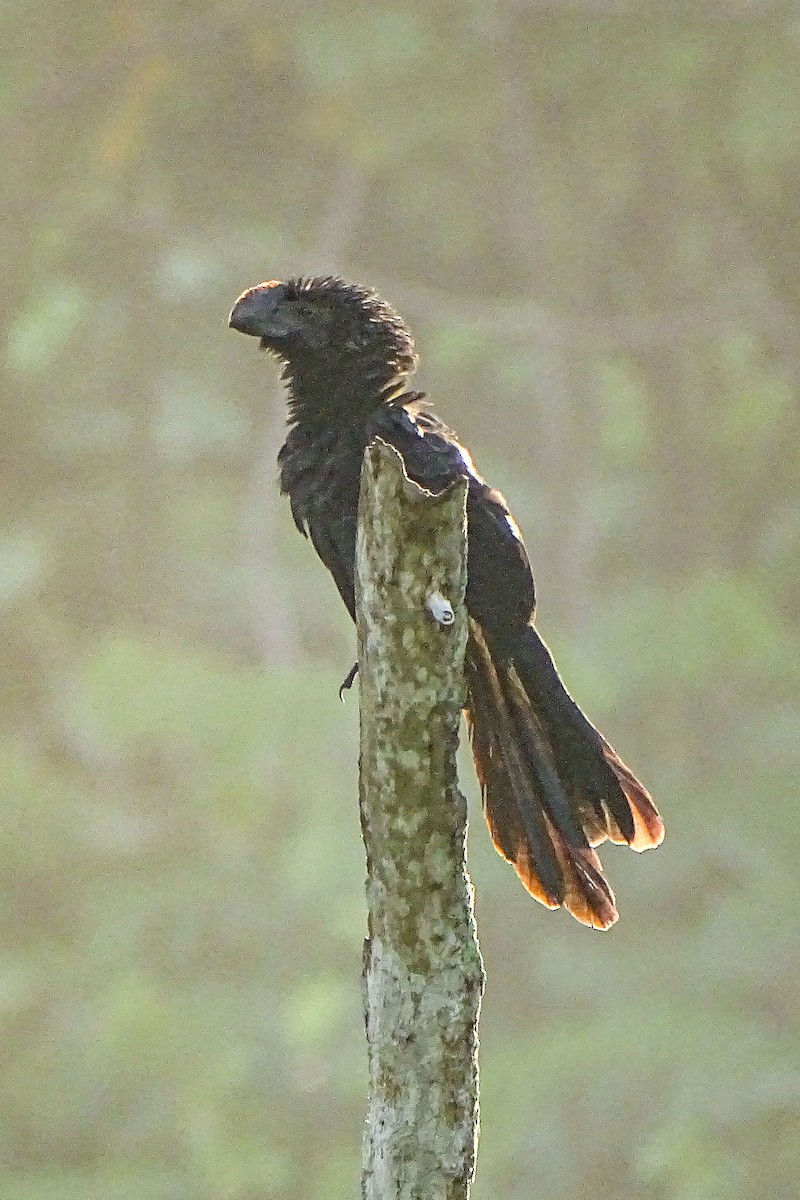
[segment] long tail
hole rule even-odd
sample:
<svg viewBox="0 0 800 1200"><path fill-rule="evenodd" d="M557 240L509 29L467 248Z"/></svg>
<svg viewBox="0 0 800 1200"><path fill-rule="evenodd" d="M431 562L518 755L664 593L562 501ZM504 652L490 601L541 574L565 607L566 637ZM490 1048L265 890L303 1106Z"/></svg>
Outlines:
<svg viewBox="0 0 800 1200"><path fill-rule="evenodd" d="M532 625L526 627L509 653L495 653L480 626L471 619L466 665L469 696L467 711L474 760L483 795L485 814L496 849L514 866L524 886L537 900L551 908L565 907L578 921L605 930L618 919L616 904L594 847L608 839L640 851L661 843L665 827L647 791L580 710L562 684L550 652Z"/></svg>

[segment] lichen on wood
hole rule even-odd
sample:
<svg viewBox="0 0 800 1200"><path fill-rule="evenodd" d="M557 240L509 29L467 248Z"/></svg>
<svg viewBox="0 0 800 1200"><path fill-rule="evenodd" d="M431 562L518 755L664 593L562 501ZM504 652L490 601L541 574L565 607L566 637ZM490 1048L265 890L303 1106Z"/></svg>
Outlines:
<svg viewBox="0 0 800 1200"><path fill-rule="evenodd" d="M466 804L458 789L455 760L464 695L463 662L467 636L465 480L434 497L406 478L399 454L380 441L366 450L361 482L356 571L361 719L360 805L367 860L368 935L364 954L364 1000L368 1047L370 1099L364 1142L364 1200L464 1200L474 1171L478 1123L477 1026L484 974L475 931L472 890L465 863ZM449 625L436 620L427 601L437 593L452 606L454 619Z"/></svg>

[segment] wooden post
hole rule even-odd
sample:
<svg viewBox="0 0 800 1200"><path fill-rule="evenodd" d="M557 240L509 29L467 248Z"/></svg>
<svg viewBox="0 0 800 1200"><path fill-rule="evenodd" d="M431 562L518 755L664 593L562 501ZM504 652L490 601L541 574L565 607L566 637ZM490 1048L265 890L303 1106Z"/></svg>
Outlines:
<svg viewBox="0 0 800 1200"><path fill-rule="evenodd" d="M455 759L464 694L463 665L467 634L465 480L434 497L406 478L399 454L383 442L368 446L362 472L356 567L356 593L361 724L360 806L367 861L368 936L365 945L363 987L369 1063L369 1106L364 1141L363 1197L367 1200L466 1200L474 1171L478 1126L477 1024L483 985L483 968L476 936L472 890L465 864L466 803L458 790Z"/></svg>

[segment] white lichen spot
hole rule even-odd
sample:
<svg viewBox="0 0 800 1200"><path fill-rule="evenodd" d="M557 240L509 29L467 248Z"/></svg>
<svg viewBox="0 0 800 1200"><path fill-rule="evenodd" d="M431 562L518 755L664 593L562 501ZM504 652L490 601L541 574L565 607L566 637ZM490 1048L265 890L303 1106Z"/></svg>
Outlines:
<svg viewBox="0 0 800 1200"><path fill-rule="evenodd" d="M443 626L449 626L453 624L455 619L454 611L449 601L441 592L435 591L428 596L426 600L426 606L437 623Z"/></svg>

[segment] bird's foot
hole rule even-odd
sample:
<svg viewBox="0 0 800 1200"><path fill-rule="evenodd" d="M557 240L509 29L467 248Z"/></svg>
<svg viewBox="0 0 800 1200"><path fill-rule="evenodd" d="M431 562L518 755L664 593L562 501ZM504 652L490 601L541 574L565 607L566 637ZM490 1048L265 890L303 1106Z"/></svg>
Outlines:
<svg viewBox="0 0 800 1200"><path fill-rule="evenodd" d="M351 688L358 672L358 663L356 662L346 676L339 688L339 697L340 701L344 702L344 697L343 693Z"/></svg>

